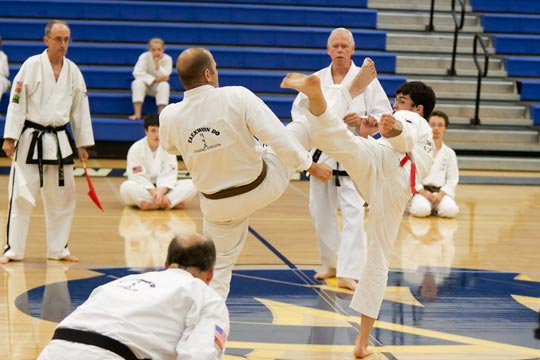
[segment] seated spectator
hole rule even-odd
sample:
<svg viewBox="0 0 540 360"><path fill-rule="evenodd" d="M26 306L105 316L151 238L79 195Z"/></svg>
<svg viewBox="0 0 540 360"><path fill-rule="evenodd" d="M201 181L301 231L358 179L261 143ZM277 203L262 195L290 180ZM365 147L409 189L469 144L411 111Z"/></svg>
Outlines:
<svg viewBox="0 0 540 360"><path fill-rule="evenodd" d="M8 91L10 87L11 83L8 79L9 74L8 59L7 55L1 50L2 48L2 39L0 36L0 101L3 93Z"/></svg>
<svg viewBox="0 0 540 360"><path fill-rule="evenodd" d="M186 201L198 194L191 179L178 180L178 165L176 156L167 152L160 146L159 131L159 117L156 113L145 117L144 122L144 128L146 136L133 144L128 151L126 172L129 179L120 185L120 195L127 206L136 206L143 210L168 209L174 208L179 209L185 208Z"/></svg>
<svg viewBox="0 0 540 360"><path fill-rule="evenodd" d="M454 218L459 212L459 208L454 199L456 189L459 179L459 174L456 153L442 141L449 124L448 116L443 111L433 111L429 117L429 123L433 131L433 138L435 145L435 155L433 164L429 173L422 181L417 183L417 189L418 193L414 195L410 203L409 212L413 215L419 217L426 217L432 214L442 217L449 218Z"/></svg>
<svg viewBox="0 0 540 360"><path fill-rule="evenodd" d="M131 84L132 92L132 99L134 110L134 114L128 117L132 120L142 119L142 106L145 96L148 95L155 97L158 113L169 103L170 90L169 77L172 71L172 58L168 55L164 53L165 48L163 39L158 38L152 38L149 42L149 50L140 55L134 68L133 75L135 79Z"/></svg>

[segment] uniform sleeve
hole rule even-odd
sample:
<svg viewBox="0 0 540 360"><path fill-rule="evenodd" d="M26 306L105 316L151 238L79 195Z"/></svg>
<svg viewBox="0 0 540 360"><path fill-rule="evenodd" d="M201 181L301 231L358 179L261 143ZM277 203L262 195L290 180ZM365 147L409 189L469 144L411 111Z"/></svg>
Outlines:
<svg viewBox="0 0 540 360"><path fill-rule="evenodd" d="M388 142L398 151L404 153L411 152L413 148L417 143L420 135L421 127L417 119L412 118L413 114L412 112L399 111L394 114L394 118L401 123L403 128L401 134L392 138L387 138Z"/></svg>
<svg viewBox="0 0 540 360"><path fill-rule="evenodd" d="M146 189L150 189L155 188L148 174L148 169L146 169L145 164L144 154L138 146L139 142L137 142L131 146L128 152L127 159L127 165L126 170L128 179L136 182L142 186Z"/></svg>
<svg viewBox="0 0 540 360"><path fill-rule="evenodd" d="M240 88L243 92L244 100L246 104L246 121L251 133L264 143L271 146L272 148L286 164L301 170L307 170L311 165L312 161L307 150L303 148L297 140L288 132L280 121L263 101L246 88Z"/></svg>
<svg viewBox="0 0 540 360"><path fill-rule="evenodd" d="M189 321L194 325L185 329L185 332L177 346L177 360L215 360L220 359L224 356L226 342L230 329L229 316L227 308L223 299L215 293L205 300L201 299L205 302L199 305L202 309L192 309L196 313L200 311L200 314L196 321ZM189 316L194 316L191 312Z"/></svg>
<svg viewBox="0 0 540 360"><path fill-rule="evenodd" d="M175 155L170 154L163 149L161 149L162 152L160 162L161 160L161 170L156 182L158 188L162 187L166 187L170 189L174 188L177 182L178 174L178 163Z"/></svg>
<svg viewBox="0 0 540 360"><path fill-rule="evenodd" d="M448 160L448 165L446 177L446 182L441 188L441 190L451 197L455 198L455 193L459 179L459 172L457 159L455 151L447 146Z"/></svg>
<svg viewBox="0 0 540 360"><path fill-rule="evenodd" d="M76 65L72 64L74 67L73 74L74 88L73 100L70 112L70 121L76 146L76 148L94 146L94 139L89 104L86 85L82 74Z"/></svg>
<svg viewBox="0 0 540 360"><path fill-rule="evenodd" d="M27 63L23 63L19 71L14 78L11 89L6 117L4 132L4 138L9 138L18 140L23 128L27 110L27 96L30 91L27 77L29 76L28 66Z"/></svg>
<svg viewBox="0 0 540 360"><path fill-rule="evenodd" d="M164 54L163 58L160 61L160 66L158 70L156 72L158 77L159 76L169 76L172 72L172 59L169 55L165 54Z"/></svg>
<svg viewBox="0 0 540 360"><path fill-rule="evenodd" d="M138 60L134 66L133 75L135 79L139 79L143 81L146 85L150 85L154 82L155 77L148 73L147 70L146 64L149 54L150 53L146 52L139 56Z"/></svg>
<svg viewBox="0 0 540 360"><path fill-rule="evenodd" d="M7 79L9 75L9 72L8 59L6 55L2 56L2 54L0 51L0 76L1 76Z"/></svg>
<svg viewBox="0 0 540 360"><path fill-rule="evenodd" d="M160 123L159 130L160 146L167 152L176 155L181 155L180 150L175 146L173 141L169 137L171 133L170 126L171 121L166 120L170 107L166 107L160 114Z"/></svg>

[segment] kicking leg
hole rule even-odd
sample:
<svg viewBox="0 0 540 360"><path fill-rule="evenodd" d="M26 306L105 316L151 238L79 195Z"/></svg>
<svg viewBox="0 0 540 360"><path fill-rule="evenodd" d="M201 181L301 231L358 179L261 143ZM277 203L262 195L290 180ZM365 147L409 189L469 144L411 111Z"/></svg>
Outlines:
<svg viewBox="0 0 540 360"><path fill-rule="evenodd" d="M360 69L358 73L355 77L351 83L349 87L349 92L352 99L364 92L367 87L377 76L377 74L374 63L371 59L367 58L364 64Z"/></svg>
<svg viewBox="0 0 540 360"><path fill-rule="evenodd" d="M327 104L321 89L319 76L313 75L306 75L298 73L289 73L282 81L280 88L289 88L301 92L307 96L309 100L309 110L313 115L318 116L322 114L326 111Z"/></svg>

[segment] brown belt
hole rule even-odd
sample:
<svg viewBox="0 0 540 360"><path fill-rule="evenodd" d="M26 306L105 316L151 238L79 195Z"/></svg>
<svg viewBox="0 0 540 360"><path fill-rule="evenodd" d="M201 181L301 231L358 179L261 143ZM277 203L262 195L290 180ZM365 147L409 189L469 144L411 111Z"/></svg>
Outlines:
<svg viewBox="0 0 540 360"><path fill-rule="evenodd" d="M434 186L430 185L423 185L423 188L427 191L431 192L432 193L439 192L441 188L439 187Z"/></svg>
<svg viewBox="0 0 540 360"><path fill-rule="evenodd" d="M266 176L267 170L267 164L263 161L262 169L260 175L252 182L241 186L224 189L212 194L200 193L205 197L212 200L217 199L222 199L231 197L243 194L248 192L254 189L263 182Z"/></svg>

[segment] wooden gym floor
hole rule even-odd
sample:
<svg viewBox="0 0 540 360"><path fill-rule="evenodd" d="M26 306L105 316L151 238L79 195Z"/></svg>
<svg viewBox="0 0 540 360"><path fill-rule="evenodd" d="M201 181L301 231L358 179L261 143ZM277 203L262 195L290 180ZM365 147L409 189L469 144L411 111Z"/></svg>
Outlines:
<svg viewBox="0 0 540 360"><path fill-rule="evenodd" d="M376 353L368 359L431 360L464 359L495 360L540 359L539 341L534 338L540 304L540 175L532 173L463 172L457 198L461 211L456 220L404 218L401 231L392 255L390 276L382 310L371 338ZM115 160L91 160L92 180L105 210L101 213L88 198L86 180L77 176L77 210L71 233L70 250L81 262L74 265L45 259L44 219L40 200L32 216L25 260L0 267L0 359L17 360L35 359L49 339L56 324L87 298L93 288L116 277L161 266L171 234L178 231L201 231L202 220L197 200L192 201L186 210L144 212L122 206L118 193L122 170L126 162ZM352 345L358 329L358 316L348 306L352 293L335 287L335 278L323 284L311 279L320 262L314 232L308 209L308 181L292 181L285 195L275 203L251 216L249 238L234 275L229 299L232 327L224 359L352 359ZM7 161L4 157L0 162L0 230L5 234L5 218L7 207Z"/></svg>

